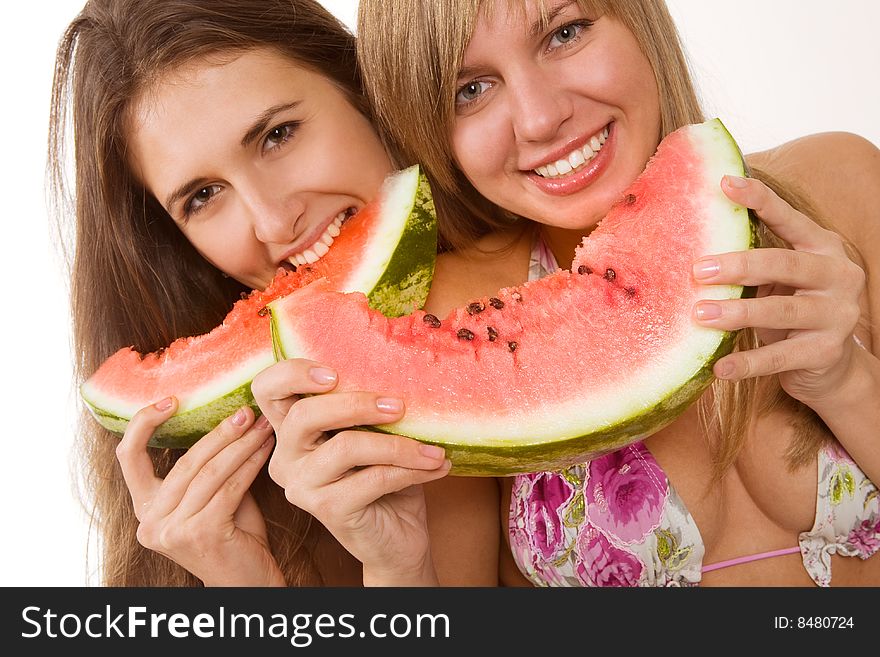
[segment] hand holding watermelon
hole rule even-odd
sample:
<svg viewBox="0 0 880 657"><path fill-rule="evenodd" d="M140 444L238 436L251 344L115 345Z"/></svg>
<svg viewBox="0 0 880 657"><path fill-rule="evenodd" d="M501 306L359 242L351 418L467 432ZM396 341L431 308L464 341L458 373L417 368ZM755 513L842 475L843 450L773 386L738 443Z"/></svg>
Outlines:
<svg viewBox="0 0 880 657"><path fill-rule="evenodd" d="M136 537L144 547L161 553L201 579L206 585L239 586L284 586L285 580L269 548L265 520L249 491L250 486L268 458L274 443L270 424L261 418L255 422L253 412L247 407L242 408L203 438L177 462L165 479L157 477L146 446L155 429L178 409L178 401L168 398L138 412L131 420L117 449L117 454L139 524Z"/></svg>
<svg viewBox="0 0 880 657"><path fill-rule="evenodd" d="M365 585L437 585L430 553L430 540L427 528L425 501L421 484L444 477L451 468L442 448L423 444L406 437L353 430L338 431L330 440L325 432L397 421L405 414L401 400L367 392L330 393L298 398L298 394L328 392L336 385L336 373L313 362L299 359L283 361L257 375L252 386L256 400L276 431L277 445L269 465L270 477L284 489L287 500L316 517L333 535L343 547L363 564Z"/></svg>
<svg viewBox="0 0 880 657"><path fill-rule="evenodd" d="M729 354L715 363L714 372L719 378L738 379L778 374L781 386L789 395L812 407L844 390L854 371L856 344L852 337L860 315L859 298L865 287L866 273L848 258L838 234L822 228L786 203L760 181L726 176L722 188L731 200L752 209L775 234L791 244L793 249L762 249L722 254L701 259L694 265L694 275L701 283L759 286L757 298L702 302L696 305L695 316L705 326L726 330L755 327L763 346L757 349Z"/></svg>

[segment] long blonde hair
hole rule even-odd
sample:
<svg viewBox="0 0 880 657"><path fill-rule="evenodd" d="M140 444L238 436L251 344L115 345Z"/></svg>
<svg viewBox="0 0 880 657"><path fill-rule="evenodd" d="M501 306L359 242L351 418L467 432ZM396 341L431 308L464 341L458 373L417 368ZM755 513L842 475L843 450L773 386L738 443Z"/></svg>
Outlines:
<svg viewBox="0 0 880 657"><path fill-rule="evenodd" d="M367 93L379 128L386 136L388 147L403 164L420 163L431 181L437 207L442 247L452 249L472 248L479 237L524 220L485 200L456 166L448 137L454 124L457 75L480 10L498 0L360 0L358 23L358 55ZM761 414L785 405L794 412L795 439L787 455L792 469L808 461L830 434L812 410L785 394L775 376L734 382L718 380L712 385L712 394L701 397L701 417L712 447L714 480L720 479L735 462L747 438L755 408ZM676 128L705 120L675 25L663 0L577 0L587 15L608 15L617 19L632 32L653 69L661 102L660 140ZM810 216L817 217L803 193L790 184L784 184L767 173L753 168L749 174L767 183L781 197ZM739 332L734 349L750 349L759 346L755 329L746 329ZM790 247L762 226L759 230L759 246Z"/></svg>
<svg viewBox="0 0 880 657"><path fill-rule="evenodd" d="M65 31L57 52L49 136L49 162L61 234L76 236L71 259L71 294L76 378L80 383L117 349L131 345L141 352L151 352L182 336L202 334L217 326L245 288L207 263L184 237L158 202L133 177L125 159L125 120L129 101L160 75L192 59L214 53L237 53L254 47L268 47L334 81L358 110L368 114L356 65L353 35L315 0L90 0ZM83 411L77 436L87 504L100 535L101 581L104 585L145 586L199 585L195 577L158 553L143 548L136 540L137 521L115 454L117 440ZM263 470L251 489L267 520L271 548L290 584L315 584L321 581L311 555L317 523L289 503ZM182 453L178 450L150 450L158 473L164 477ZM67 184L65 147L71 129L75 175L72 187Z"/></svg>

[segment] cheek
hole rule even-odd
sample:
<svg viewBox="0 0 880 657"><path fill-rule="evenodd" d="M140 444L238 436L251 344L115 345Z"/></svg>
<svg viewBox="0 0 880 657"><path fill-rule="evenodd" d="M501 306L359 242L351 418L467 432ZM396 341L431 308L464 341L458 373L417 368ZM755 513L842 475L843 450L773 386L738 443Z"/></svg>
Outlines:
<svg viewBox="0 0 880 657"><path fill-rule="evenodd" d="M458 122L453 130L451 142L456 163L465 175L482 194L486 192L480 188L480 181L484 181L502 173L504 160L504 144L502 135L490 122L471 119L466 119Z"/></svg>

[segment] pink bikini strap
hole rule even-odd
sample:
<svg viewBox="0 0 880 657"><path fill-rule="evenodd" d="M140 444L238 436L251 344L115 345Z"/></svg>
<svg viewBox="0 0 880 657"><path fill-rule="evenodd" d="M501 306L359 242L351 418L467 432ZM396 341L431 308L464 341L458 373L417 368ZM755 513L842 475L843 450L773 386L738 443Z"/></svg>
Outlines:
<svg viewBox="0 0 880 657"><path fill-rule="evenodd" d="M796 553L800 552L800 547L793 547L783 549L755 554L715 563L701 567L703 573L731 566L767 558Z"/></svg>

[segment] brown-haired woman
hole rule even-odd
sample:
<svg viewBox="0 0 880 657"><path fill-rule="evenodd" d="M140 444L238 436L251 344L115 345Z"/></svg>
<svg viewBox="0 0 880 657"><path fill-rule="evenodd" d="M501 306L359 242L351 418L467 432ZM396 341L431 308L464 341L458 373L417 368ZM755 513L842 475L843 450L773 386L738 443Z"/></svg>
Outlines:
<svg viewBox="0 0 880 657"><path fill-rule="evenodd" d="M720 186L731 200L754 209L764 222L762 250L718 255L694 263L694 276L703 282L762 286L758 299L697 304L693 321L725 330L743 328L736 352L716 362L714 386L676 422L643 442L560 473L535 473L501 480L501 515L508 540L503 580L511 583L603 585L830 585L847 585L880 583L880 519L878 427L880 423L880 362L874 355L880 334L874 315L880 302L880 282L869 272L880 258L880 217L872 200L880 191L880 151L855 135L825 133L748 157L753 180L726 178ZM431 179L446 252L439 260L428 311L439 316L466 301L570 264L574 248L642 170L662 137L679 127L704 120L673 23L663 0L448 0L360 0L358 54L376 119L403 162L420 162Z"/></svg>
<svg viewBox="0 0 880 657"><path fill-rule="evenodd" d="M60 208L73 207L72 303L77 374L81 381L116 349L133 344L140 352L152 352L179 337L207 332L219 323L243 291L267 286L277 269L321 257L339 222L370 200L393 165L370 121L356 66L353 36L314 0L89 0L65 33L57 53L49 155ZM82 456L93 515L101 536L101 582L106 585L339 585L412 583L413 563L402 550L375 566L357 546L341 545L330 509L302 499L332 477L339 507L366 514L379 507L387 520L405 519L414 499L424 508L421 484L442 478L449 469L443 455L400 437L385 442L395 451L380 467L357 461L345 483L338 462L318 459L305 482L288 476L284 419L297 394L332 391L335 375L315 362L289 361L262 379L257 394L264 414L258 421L250 409L241 409L186 452L146 448L153 429L174 412L178 403L172 396L138 412L119 442L84 414L80 427ZM497 532L489 522L469 524L459 517L468 482L448 479L426 487L433 542L429 583L471 584L476 563L495 580ZM320 421L334 428L375 422L401 412L393 401L365 394L324 396L333 401ZM274 476L289 486L288 495L270 480L266 466L274 445L273 426L277 430L280 456L272 459ZM76 183L68 190L65 178L67 135L71 133ZM329 451L317 434L307 448L319 456ZM462 561L477 548L481 557ZM415 559L425 567L424 549Z"/></svg>

